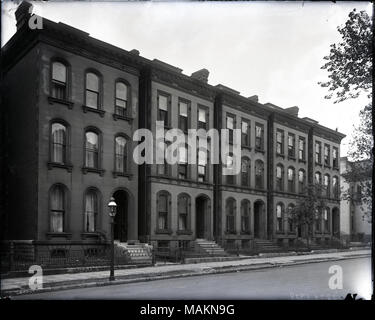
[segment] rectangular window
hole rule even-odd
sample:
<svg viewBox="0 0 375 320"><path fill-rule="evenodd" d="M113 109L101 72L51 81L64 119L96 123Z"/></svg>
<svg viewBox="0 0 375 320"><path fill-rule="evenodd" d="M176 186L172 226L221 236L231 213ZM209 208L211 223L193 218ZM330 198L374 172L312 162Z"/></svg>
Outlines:
<svg viewBox="0 0 375 320"><path fill-rule="evenodd" d="M207 110L205 108L199 107L198 110L198 129L203 129L208 130L208 117Z"/></svg>
<svg viewBox="0 0 375 320"><path fill-rule="evenodd" d="M315 161L317 164L321 164L321 143L319 142L315 142Z"/></svg>
<svg viewBox="0 0 375 320"><path fill-rule="evenodd" d="M241 142L242 146L246 146L249 147L250 145L250 123L248 120L244 120L243 118L241 125Z"/></svg>
<svg viewBox="0 0 375 320"><path fill-rule="evenodd" d="M298 159L300 160L305 161L306 157L306 153L305 148L306 146L306 142L304 137L299 137L299 142Z"/></svg>
<svg viewBox="0 0 375 320"><path fill-rule="evenodd" d="M189 119L188 115L189 109L189 105L188 103L183 101L179 101L179 129L180 129L185 132L187 132L189 124Z"/></svg>
<svg viewBox="0 0 375 320"><path fill-rule="evenodd" d="M264 150L264 127L262 124L256 123L255 128L255 148L258 150Z"/></svg>
<svg viewBox="0 0 375 320"><path fill-rule="evenodd" d="M201 182L205 182L207 178L206 173L207 155L205 151L201 150L199 150L198 153L198 181Z"/></svg>
<svg viewBox="0 0 375 320"><path fill-rule="evenodd" d="M99 77L95 74L90 72L86 74L86 106L91 108L98 109L99 109L100 105L100 88L101 86Z"/></svg>
<svg viewBox="0 0 375 320"><path fill-rule="evenodd" d="M333 164L333 168L338 168L338 148L334 147L333 148L332 152Z"/></svg>
<svg viewBox="0 0 375 320"><path fill-rule="evenodd" d="M226 180L227 184L233 184L231 185L235 184L235 175L229 174L230 175L226 175ZM227 168L232 168L233 166L233 155L229 155L227 158L227 165L226 163Z"/></svg>
<svg viewBox="0 0 375 320"><path fill-rule="evenodd" d="M179 179L187 179L188 177L188 173L187 154L187 148L186 146L184 147L180 147L179 150L179 154L178 171L178 175Z"/></svg>
<svg viewBox="0 0 375 320"><path fill-rule="evenodd" d="M324 147L324 165L328 167L330 166L330 146L325 144Z"/></svg>
<svg viewBox="0 0 375 320"><path fill-rule="evenodd" d="M229 131L229 143L233 144L233 132L235 124L235 122L234 117L227 115L226 122L226 127Z"/></svg>
<svg viewBox="0 0 375 320"><path fill-rule="evenodd" d="M276 145L276 153L279 155L283 155L284 153L284 131L279 129L278 129L276 133L276 140L277 144Z"/></svg>
<svg viewBox="0 0 375 320"><path fill-rule="evenodd" d="M163 121L165 127L169 127L169 114L170 100L170 96L159 94L158 97L158 121Z"/></svg>
<svg viewBox="0 0 375 320"><path fill-rule="evenodd" d="M293 158L295 158L295 135L291 133L288 133L288 157Z"/></svg>

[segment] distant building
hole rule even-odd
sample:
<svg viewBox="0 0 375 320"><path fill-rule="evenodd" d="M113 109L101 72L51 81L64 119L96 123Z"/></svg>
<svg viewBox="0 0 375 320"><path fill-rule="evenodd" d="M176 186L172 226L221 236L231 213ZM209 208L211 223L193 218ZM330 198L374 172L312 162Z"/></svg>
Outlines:
<svg viewBox="0 0 375 320"><path fill-rule="evenodd" d="M288 218L288 209L295 205L305 185L317 181L326 185L328 203L321 220L314 226L314 237L323 241L340 237L340 172L339 165L340 143L344 135L321 125L312 119L298 117L298 107L284 109L269 103L261 104L256 96L245 98L238 92L223 85L208 85L208 70L202 69L189 76L183 74L181 69L155 59L151 61L139 55L137 50L127 51L90 37L87 33L64 24L43 19L43 29L29 29L27 21L30 17L27 4L23 2L17 11L17 32L2 49L3 59L2 70L4 74L5 161L10 164L5 174L4 195L5 216L4 225L6 238L23 240L93 242L109 236L108 200L113 195L118 205L118 213L116 217L115 238L122 242L138 240L162 247L188 246L198 238L213 240L224 246L253 247L255 239L263 239L291 247L304 232L292 225ZM197 154L197 165L186 164L186 158L180 158L177 165L136 165L131 157L136 143L131 139L138 128L148 128L154 133L156 120L163 120L166 128L179 128L186 132L188 128L219 129L241 129L241 172L235 176L223 176L223 164L211 164L204 154Z"/></svg>
<svg viewBox="0 0 375 320"><path fill-rule="evenodd" d="M341 219L341 226L340 226L342 237L354 241L367 242L371 241L372 230L371 217L371 213L367 205L362 203L356 199L361 197L362 189L361 183L357 182L348 182L342 176L342 192L350 192L352 201L342 199L340 203ZM353 162L349 161L347 157L342 157L340 160L340 167L341 174L345 174L353 164Z"/></svg>

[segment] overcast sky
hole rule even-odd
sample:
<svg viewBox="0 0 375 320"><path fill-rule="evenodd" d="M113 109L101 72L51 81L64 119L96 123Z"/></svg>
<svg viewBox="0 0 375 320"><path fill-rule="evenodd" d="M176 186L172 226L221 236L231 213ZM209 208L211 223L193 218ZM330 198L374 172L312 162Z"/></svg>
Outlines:
<svg viewBox="0 0 375 320"><path fill-rule="evenodd" d="M329 53L330 44L341 40L336 27L345 23L351 9L365 10L371 15L371 4L367 2L344 2L340 3L322 2L317 3L305 2L213 2L101 2L47 2L46 3L34 2L34 12L56 22L60 21L90 33L91 36L127 50L138 49L141 55L150 59L156 58L183 69L183 73L188 75L202 68L210 70L209 83L213 85L220 83L241 92L242 96L258 95L261 103L270 102L284 108L295 106L300 108L300 116L313 118L323 125L339 131L349 136L342 141L341 156L346 155L353 124L357 124L359 111L368 101L365 96L337 104L323 98L328 92L316 83L327 80L327 72L320 69L324 62L323 57ZM4 45L16 31L14 15L16 4L5 1L2 8L2 45Z"/></svg>

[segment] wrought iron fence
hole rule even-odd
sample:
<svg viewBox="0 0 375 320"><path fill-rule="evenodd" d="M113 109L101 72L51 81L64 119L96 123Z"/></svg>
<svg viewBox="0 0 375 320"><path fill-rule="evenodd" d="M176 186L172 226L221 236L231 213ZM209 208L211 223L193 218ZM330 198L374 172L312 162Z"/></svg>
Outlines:
<svg viewBox="0 0 375 320"><path fill-rule="evenodd" d="M1 256L1 272L27 270L32 265L38 265L43 268L50 269L84 267L90 267L107 266L110 262L110 243L77 243L71 242L67 243L51 242L38 242L40 243L11 241L6 243L2 243L0 252ZM130 260L127 254L115 254L115 265L123 265L128 264Z"/></svg>

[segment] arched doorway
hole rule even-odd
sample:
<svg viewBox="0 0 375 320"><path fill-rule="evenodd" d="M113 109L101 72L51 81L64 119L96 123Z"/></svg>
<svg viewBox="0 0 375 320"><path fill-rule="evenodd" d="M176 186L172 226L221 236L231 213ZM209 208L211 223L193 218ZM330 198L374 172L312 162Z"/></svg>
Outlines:
<svg viewBox="0 0 375 320"><path fill-rule="evenodd" d="M129 198L127 192L123 190L119 190L114 192L113 196L117 205L117 212L115 217L114 232L114 239L125 243L128 239L128 210Z"/></svg>
<svg viewBox="0 0 375 320"><path fill-rule="evenodd" d="M196 216L195 226L196 234L196 238L204 238L208 239L210 231L209 233L210 228L209 223L209 219L210 201L208 197L203 195L197 197L195 206L196 208L196 212L195 210Z"/></svg>
<svg viewBox="0 0 375 320"><path fill-rule="evenodd" d="M339 210L336 206L332 211L332 235L337 238L341 237L340 236L340 217Z"/></svg>
<svg viewBox="0 0 375 320"><path fill-rule="evenodd" d="M265 230L264 225L265 221L264 216L264 208L265 206L263 201L259 200L256 200L254 204L254 237L260 239L264 239L265 237Z"/></svg>

